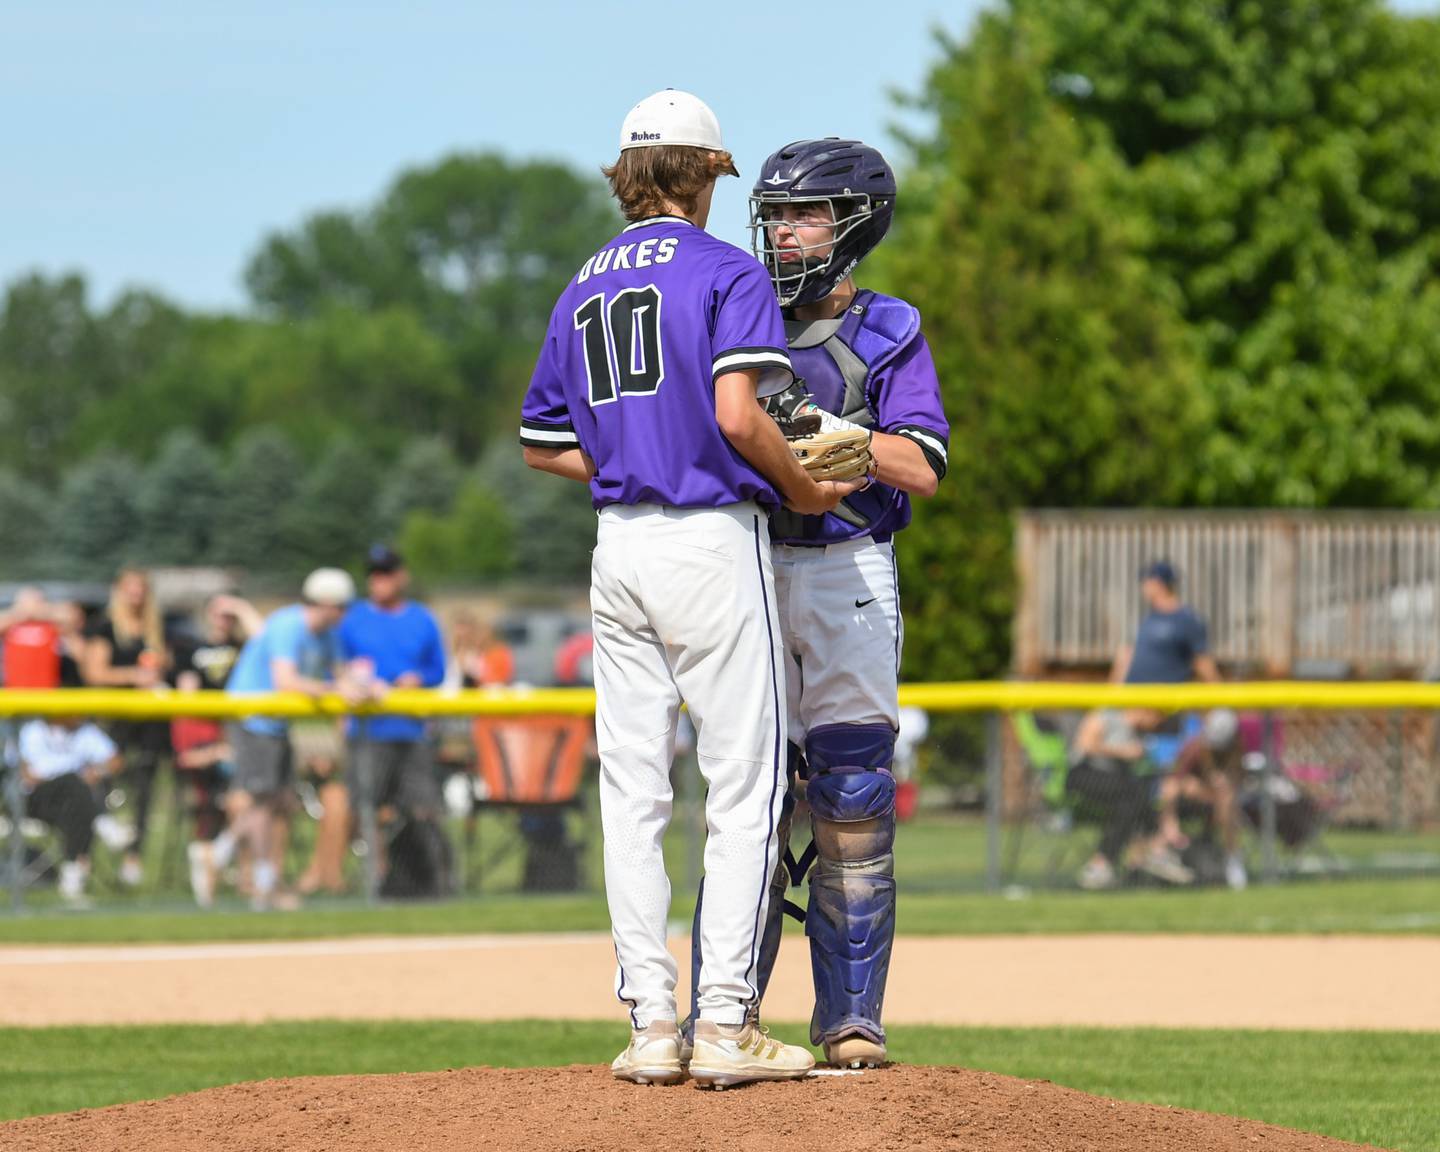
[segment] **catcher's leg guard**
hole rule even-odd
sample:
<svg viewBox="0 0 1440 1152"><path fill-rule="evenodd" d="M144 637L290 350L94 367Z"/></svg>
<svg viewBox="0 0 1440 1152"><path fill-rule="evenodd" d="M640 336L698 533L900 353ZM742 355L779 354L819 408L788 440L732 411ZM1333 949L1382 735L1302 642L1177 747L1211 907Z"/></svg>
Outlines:
<svg viewBox="0 0 1440 1152"><path fill-rule="evenodd" d="M807 786L817 861L811 874L806 933L809 937L817 1003L811 1029L811 1043L824 1044L831 1059L841 1041L854 1036L869 1042L876 1059L883 1060L885 1036L880 1017L893 940L896 892L893 874L895 826L895 782L890 770L896 732L882 725L827 725L810 731L806 744L809 778Z"/></svg>

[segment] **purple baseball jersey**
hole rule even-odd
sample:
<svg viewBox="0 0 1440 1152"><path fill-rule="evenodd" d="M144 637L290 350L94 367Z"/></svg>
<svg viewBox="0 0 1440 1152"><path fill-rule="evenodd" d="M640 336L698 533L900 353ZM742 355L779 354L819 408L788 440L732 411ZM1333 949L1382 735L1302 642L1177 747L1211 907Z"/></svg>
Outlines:
<svg viewBox="0 0 1440 1152"><path fill-rule="evenodd" d="M949 424L944 413L934 361L919 325L919 311L901 299L861 290L849 310L837 320L810 323L786 322L792 366L822 409L881 432L909 437L920 447L937 476L943 477L948 461ZM778 543L818 546L868 536L884 542L911 521L910 496L890 486L877 483L845 499L836 511L822 516L801 516L785 511L771 519L771 538Z"/></svg>
<svg viewBox="0 0 1440 1152"><path fill-rule="evenodd" d="M782 318L768 274L754 257L681 218L666 216L635 222L585 262L556 304L522 409L521 443L536 447L580 447L596 466L591 485L593 505L650 503L693 508L752 501L773 509L781 502L773 487L732 448L716 421L714 381L723 374L744 369L761 369L761 396L783 389L792 380Z"/></svg>

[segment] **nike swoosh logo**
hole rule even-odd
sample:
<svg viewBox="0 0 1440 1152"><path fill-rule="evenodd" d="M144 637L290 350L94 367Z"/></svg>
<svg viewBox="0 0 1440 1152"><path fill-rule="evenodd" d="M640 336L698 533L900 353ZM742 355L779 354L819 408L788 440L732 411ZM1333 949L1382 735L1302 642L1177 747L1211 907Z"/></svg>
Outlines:
<svg viewBox="0 0 1440 1152"><path fill-rule="evenodd" d="M872 597L863 601L859 599L855 600L854 605L857 608L862 608L875 601L879 597Z"/></svg>

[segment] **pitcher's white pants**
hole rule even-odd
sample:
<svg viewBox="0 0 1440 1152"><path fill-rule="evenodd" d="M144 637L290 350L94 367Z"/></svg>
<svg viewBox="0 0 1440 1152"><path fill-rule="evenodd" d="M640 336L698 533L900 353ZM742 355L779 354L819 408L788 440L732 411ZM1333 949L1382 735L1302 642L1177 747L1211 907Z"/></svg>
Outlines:
<svg viewBox="0 0 1440 1152"><path fill-rule="evenodd" d="M718 509L678 509L655 505L609 506L600 512L591 586L605 880L617 960L616 995L629 1004L634 1027L676 1019L676 966L665 945L670 896L661 843L672 812L671 768L679 707L683 698L696 729L699 766L708 786L705 880L698 1004L702 1019L739 1024L756 997L755 968L776 858L776 825L783 795L785 713L781 647L766 517L754 504L737 504Z"/></svg>

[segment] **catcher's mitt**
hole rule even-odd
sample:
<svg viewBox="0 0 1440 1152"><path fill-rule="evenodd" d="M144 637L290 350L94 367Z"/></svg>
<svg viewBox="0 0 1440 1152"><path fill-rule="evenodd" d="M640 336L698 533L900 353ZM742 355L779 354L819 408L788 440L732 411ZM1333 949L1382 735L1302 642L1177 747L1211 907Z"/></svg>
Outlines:
<svg viewBox="0 0 1440 1152"><path fill-rule="evenodd" d="M776 421L800 463L814 481L846 481L873 473L875 466L870 448L871 434L869 430L831 415L817 406L803 380L797 378L789 387L764 401L766 409Z"/></svg>
<svg viewBox="0 0 1440 1152"><path fill-rule="evenodd" d="M873 472L874 462L870 447L871 434L868 430L854 426L832 430L823 429L787 440L799 462L814 481L845 481L863 477Z"/></svg>

